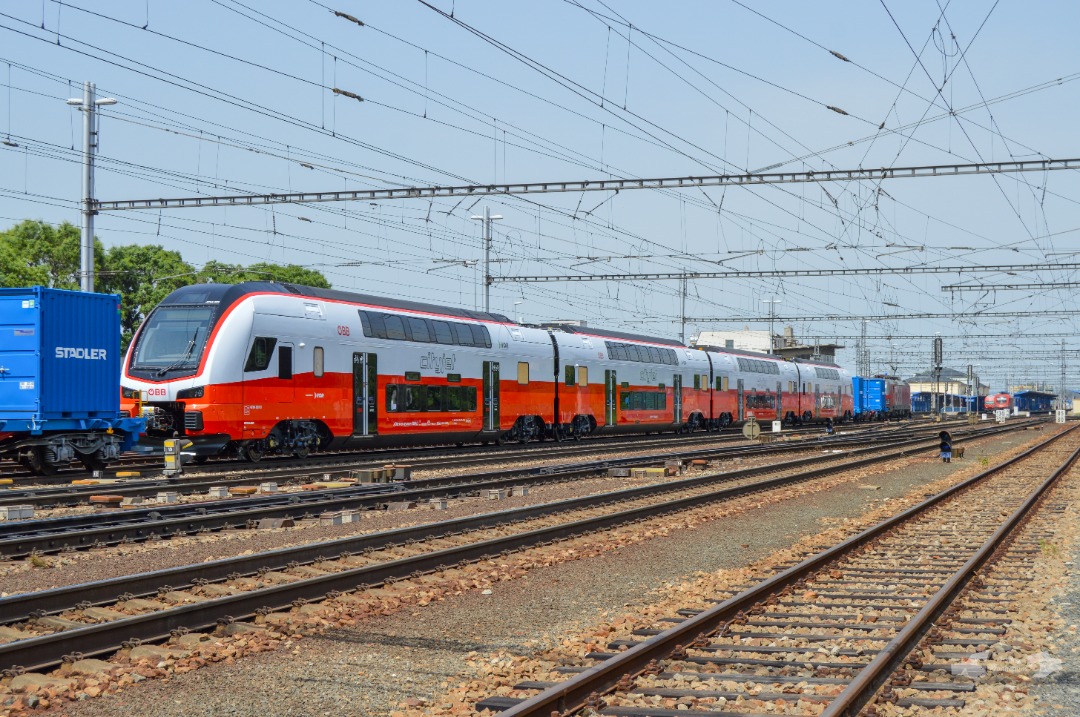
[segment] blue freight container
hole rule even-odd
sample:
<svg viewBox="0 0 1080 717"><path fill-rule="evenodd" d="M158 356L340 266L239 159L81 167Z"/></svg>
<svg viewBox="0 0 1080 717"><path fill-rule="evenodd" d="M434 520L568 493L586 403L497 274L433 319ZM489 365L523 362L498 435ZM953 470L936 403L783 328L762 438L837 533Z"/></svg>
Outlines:
<svg viewBox="0 0 1080 717"><path fill-rule="evenodd" d="M886 396L885 380L878 378L852 377L855 402L855 411L856 415L869 412L882 412L886 410L885 404Z"/></svg>
<svg viewBox="0 0 1080 717"><path fill-rule="evenodd" d="M86 419L119 419L120 336L119 297L111 294L97 294L32 287L26 288L0 289L0 418L6 431L21 430L60 429L66 424L76 427Z"/></svg>

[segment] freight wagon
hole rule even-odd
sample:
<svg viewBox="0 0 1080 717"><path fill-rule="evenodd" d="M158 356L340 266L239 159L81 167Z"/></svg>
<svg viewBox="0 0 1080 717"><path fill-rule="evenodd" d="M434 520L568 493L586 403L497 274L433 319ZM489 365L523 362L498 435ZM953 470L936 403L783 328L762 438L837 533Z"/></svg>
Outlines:
<svg viewBox="0 0 1080 717"><path fill-rule="evenodd" d="M94 294L36 287L0 289L0 455L14 459L35 474L49 474L76 459L90 470L100 469L131 447L146 423L140 418L133 418L120 410L119 381L121 362L119 300L118 295Z"/></svg>

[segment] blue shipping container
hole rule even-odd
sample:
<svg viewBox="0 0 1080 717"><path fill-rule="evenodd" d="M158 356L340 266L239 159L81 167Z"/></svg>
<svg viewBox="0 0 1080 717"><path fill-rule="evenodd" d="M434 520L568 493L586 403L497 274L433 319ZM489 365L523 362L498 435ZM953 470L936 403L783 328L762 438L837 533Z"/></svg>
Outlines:
<svg viewBox="0 0 1080 717"><path fill-rule="evenodd" d="M885 379L875 378L853 377L853 390L855 402L855 414L857 415L868 412L874 412L881 413L886 411L886 394Z"/></svg>
<svg viewBox="0 0 1080 717"><path fill-rule="evenodd" d="M119 416L120 337L119 296L32 287L0 290L0 420L6 424L4 430L39 430L86 419L116 420Z"/></svg>

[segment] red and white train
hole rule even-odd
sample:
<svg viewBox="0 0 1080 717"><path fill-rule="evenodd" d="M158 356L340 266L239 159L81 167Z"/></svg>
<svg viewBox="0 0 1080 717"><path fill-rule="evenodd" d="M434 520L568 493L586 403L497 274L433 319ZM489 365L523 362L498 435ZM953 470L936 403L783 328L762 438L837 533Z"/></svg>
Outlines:
<svg viewBox="0 0 1080 717"><path fill-rule="evenodd" d="M192 439L197 456L232 453L253 461L269 454L304 454L319 450L430 443L576 438L596 433L715 430L751 418L797 423L852 418L851 376L836 365L741 352L690 349L674 341L583 327L543 328L519 325L499 315L289 284L253 282L234 285L202 284L177 289L150 314L129 347L122 378L122 407L149 418L148 434Z"/></svg>

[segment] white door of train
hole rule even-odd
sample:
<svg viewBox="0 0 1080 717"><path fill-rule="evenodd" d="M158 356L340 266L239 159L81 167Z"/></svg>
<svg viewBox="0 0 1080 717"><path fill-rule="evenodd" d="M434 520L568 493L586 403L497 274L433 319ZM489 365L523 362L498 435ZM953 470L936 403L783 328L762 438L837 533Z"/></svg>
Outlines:
<svg viewBox="0 0 1080 717"><path fill-rule="evenodd" d="M377 355L373 353L353 353L353 436L372 436L377 435L378 400L377 395Z"/></svg>

